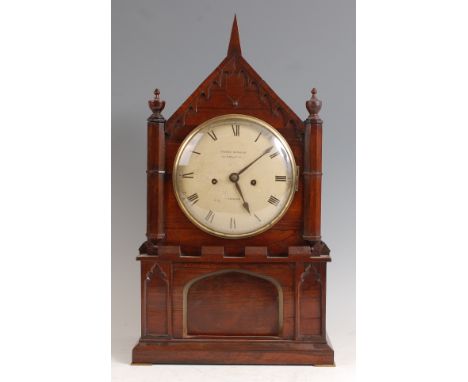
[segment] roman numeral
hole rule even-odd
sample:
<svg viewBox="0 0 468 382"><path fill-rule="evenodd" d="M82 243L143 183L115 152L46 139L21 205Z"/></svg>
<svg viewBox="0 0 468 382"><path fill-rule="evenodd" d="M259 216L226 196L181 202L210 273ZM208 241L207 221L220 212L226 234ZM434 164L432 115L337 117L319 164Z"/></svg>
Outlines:
<svg viewBox="0 0 468 382"><path fill-rule="evenodd" d="M236 222L235 218L232 218L231 216L230 221L230 229L235 229L236 227Z"/></svg>
<svg viewBox="0 0 468 382"><path fill-rule="evenodd" d="M275 197L272 195L271 195L268 200L269 203L275 206L279 206L278 205L280 201L280 200Z"/></svg>
<svg viewBox="0 0 468 382"><path fill-rule="evenodd" d="M233 132L234 136L239 136L240 134L240 125L231 125Z"/></svg>
<svg viewBox="0 0 468 382"><path fill-rule="evenodd" d="M217 137L214 131L212 130L207 133L215 142L217 139Z"/></svg>
<svg viewBox="0 0 468 382"><path fill-rule="evenodd" d="M260 223L261 221L261 220L255 213L254 216Z"/></svg>
<svg viewBox="0 0 468 382"><path fill-rule="evenodd" d="M197 193L195 193L191 195L186 198L191 202L192 202L192 206L193 205L199 201L199 197Z"/></svg>
<svg viewBox="0 0 468 382"><path fill-rule="evenodd" d="M257 142L259 138L262 134L262 132L260 132L254 142Z"/></svg>
<svg viewBox="0 0 468 382"><path fill-rule="evenodd" d="M274 152L274 153L269 155L270 158L272 159L280 154L278 153L280 152Z"/></svg>
<svg viewBox="0 0 468 382"><path fill-rule="evenodd" d="M280 182L285 182L286 180L286 176L275 176L275 181Z"/></svg>
<svg viewBox="0 0 468 382"><path fill-rule="evenodd" d="M205 216L205 220L211 223L212 223L215 215L213 211L209 210L208 214Z"/></svg>
<svg viewBox="0 0 468 382"><path fill-rule="evenodd" d="M194 176L194 172L192 172L183 174L182 175L183 178L193 179L194 178L193 174Z"/></svg>

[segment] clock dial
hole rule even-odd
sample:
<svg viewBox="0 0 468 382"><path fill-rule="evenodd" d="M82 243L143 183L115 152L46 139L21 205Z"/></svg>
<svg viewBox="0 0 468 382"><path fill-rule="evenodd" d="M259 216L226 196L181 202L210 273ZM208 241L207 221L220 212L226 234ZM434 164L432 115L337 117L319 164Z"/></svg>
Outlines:
<svg viewBox="0 0 468 382"><path fill-rule="evenodd" d="M295 190L297 174L294 158L290 148L282 136L272 127L259 119L243 115L232 114L212 119L199 126L188 135L180 147L175 159L173 173L173 184L177 200L183 211L191 221L201 229L214 235L229 238L239 238L256 235L268 229L282 217L291 203Z"/></svg>

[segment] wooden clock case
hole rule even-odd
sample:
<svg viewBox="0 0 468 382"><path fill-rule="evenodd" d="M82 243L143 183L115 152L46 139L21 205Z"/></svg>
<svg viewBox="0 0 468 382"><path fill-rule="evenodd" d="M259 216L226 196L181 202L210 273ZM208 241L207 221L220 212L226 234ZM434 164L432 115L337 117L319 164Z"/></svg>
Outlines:
<svg viewBox="0 0 468 382"><path fill-rule="evenodd" d="M141 284L141 338L133 350L132 363L256 364L334 365L334 354L326 338L326 264L331 260L328 247L321 241L320 227L321 203L321 159L322 121L318 116L321 106L315 90L306 105L310 115L304 122L291 110L261 78L242 56L236 18L234 20L227 56L166 122L161 113L165 105L156 89L155 99L148 102L153 113L148 119L147 197L147 241L140 246ZM249 115L262 119L277 129L290 145L299 168L299 185L292 204L281 220L269 230L253 237L233 240L216 237L202 231L192 224L178 206L172 187L172 166L178 148L189 132L201 123L213 117L232 113Z"/></svg>

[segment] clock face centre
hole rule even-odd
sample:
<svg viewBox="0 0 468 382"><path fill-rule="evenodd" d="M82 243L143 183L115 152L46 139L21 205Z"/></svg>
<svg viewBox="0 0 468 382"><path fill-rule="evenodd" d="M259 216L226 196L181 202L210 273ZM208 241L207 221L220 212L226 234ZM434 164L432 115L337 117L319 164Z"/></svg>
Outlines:
<svg viewBox="0 0 468 382"><path fill-rule="evenodd" d="M235 183L239 181L239 175L236 173L231 173L229 177L230 181Z"/></svg>
<svg viewBox="0 0 468 382"><path fill-rule="evenodd" d="M185 215L199 228L211 234L225 238L241 238L256 235L272 227L286 212L292 200L295 191L296 177L296 169L293 155L287 143L278 131L260 119L238 114L230 114L209 120L197 127L188 135L180 146L174 162L173 182L176 199Z"/></svg>

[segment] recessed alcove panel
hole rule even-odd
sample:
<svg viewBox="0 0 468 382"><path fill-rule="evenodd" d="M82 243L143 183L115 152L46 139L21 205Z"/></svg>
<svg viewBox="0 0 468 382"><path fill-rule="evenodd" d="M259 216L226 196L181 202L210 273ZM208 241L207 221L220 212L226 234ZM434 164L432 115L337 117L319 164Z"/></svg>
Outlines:
<svg viewBox="0 0 468 382"><path fill-rule="evenodd" d="M281 330L283 310L283 297L281 287L276 280L250 272L241 270L224 270L199 277L188 283L184 289L184 334L189 336L200 335L227 336L278 336Z"/></svg>

